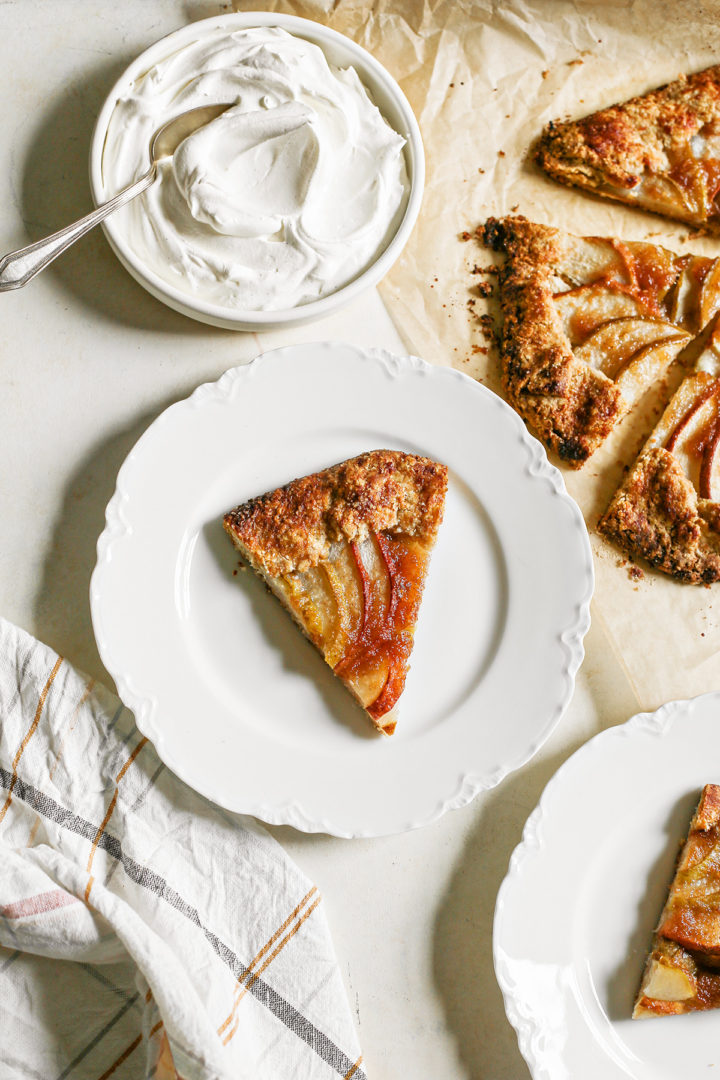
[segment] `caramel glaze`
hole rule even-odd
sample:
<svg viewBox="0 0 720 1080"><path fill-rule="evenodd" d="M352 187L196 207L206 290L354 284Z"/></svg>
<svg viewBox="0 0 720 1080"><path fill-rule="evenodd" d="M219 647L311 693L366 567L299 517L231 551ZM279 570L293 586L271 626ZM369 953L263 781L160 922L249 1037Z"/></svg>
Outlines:
<svg viewBox="0 0 720 1080"><path fill-rule="evenodd" d="M697 821L683 850L673 887L677 902L670 902L657 931L661 936L675 942L688 952L697 966L694 977L699 1008L715 1007L720 1004L720 918L715 901L718 877L717 852L720 841L720 824L716 823L702 828Z"/></svg>
<svg viewBox="0 0 720 1080"><path fill-rule="evenodd" d="M651 252L640 248L634 252L619 239L610 239L610 243L622 260L626 280L622 279L617 272L611 269L602 273L596 278L564 293L555 294L555 298L575 292L580 293L592 285L601 285L614 292L626 295L637 301L648 316L670 322L667 302L683 271L687 266L692 265L692 272L699 286L707 274L714 260L708 259L700 263L691 256L681 256L671 260L653 258ZM600 325L596 316L587 317L579 310L573 317L572 325L575 336L583 341Z"/></svg>
<svg viewBox="0 0 720 1080"><path fill-rule="evenodd" d="M702 159L699 163L705 173L706 179L706 187L708 202L713 204L712 207L711 215L717 215L719 211L716 201L720 192L720 161L716 159Z"/></svg>
<svg viewBox="0 0 720 1080"><path fill-rule="evenodd" d="M393 708L402 693L413 643L413 628L417 618L428 561L424 550L406 537L374 532L373 536L386 567L389 592L385 589L386 582L370 576L363 562L359 546L352 542L351 548L361 581L363 601L363 613L358 625L346 644L344 655L334 668L336 673L344 677L360 676L387 661L387 678L376 699L364 707L374 720L379 720ZM394 727L393 723L384 728L389 734Z"/></svg>
<svg viewBox="0 0 720 1080"><path fill-rule="evenodd" d="M673 165L667 175L697 203L698 172L702 174L702 185L710 216L717 216L718 208L714 204L720 190L720 161L712 158L697 159L689 155L683 155Z"/></svg>
<svg viewBox="0 0 720 1080"><path fill-rule="evenodd" d="M696 399L669 435L664 448L673 453L683 432L696 412L710 399L715 399L715 409L712 415L695 436L686 443L687 453L701 458L701 463L698 486L698 491L701 498L712 499L712 481L713 463L720 439L720 411L718 407L718 396L720 392L720 383L716 381L710 384Z"/></svg>
<svg viewBox="0 0 720 1080"><path fill-rule="evenodd" d="M720 1004L720 979L717 974L710 972L706 972L699 969L696 974L695 979L696 1000L700 1009L706 1009L717 1008Z"/></svg>
<svg viewBox="0 0 720 1080"><path fill-rule="evenodd" d="M651 258L641 249L634 253L620 240L614 239L610 242L621 258L626 268L629 279L628 283L614 282L614 287L638 300L649 313L658 318L667 318L667 313L663 302L676 282L685 262L689 261L688 256L668 262Z"/></svg>

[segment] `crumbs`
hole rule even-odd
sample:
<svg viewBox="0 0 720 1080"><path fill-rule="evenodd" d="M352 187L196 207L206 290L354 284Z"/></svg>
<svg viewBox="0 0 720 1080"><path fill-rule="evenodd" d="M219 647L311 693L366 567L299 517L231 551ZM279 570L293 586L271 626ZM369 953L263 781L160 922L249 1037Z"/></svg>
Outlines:
<svg viewBox="0 0 720 1080"><path fill-rule="evenodd" d="M490 340L494 339L495 334L494 327L494 323L492 317L488 314L484 314L477 317L478 322L480 326L480 332L486 339Z"/></svg>
<svg viewBox="0 0 720 1080"><path fill-rule="evenodd" d="M633 582L637 583L645 578L645 573L642 568L628 559L621 558L616 560L616 566L619 568L626 568L628 579Z"/></svg>
<svg viewBox="0 0 720 1080"><path fill-rule="evenodd" d="M470 294L466 302L466 306L475 328L486 342L493 343L497 337L497 333L493 317L488 313L478 313L476 306L478 300L487 300L493 297L495 292L493 282L489 280L477 280L478 277L491 277L499 273L499 266L495 264L483 265L479 263L474 263L469 272L472 277L476 279L469 290ZM489 355L490 351L488 344L475 343L470 346L470 355L463 358L463 363L468 363L472 357ZM482 233L482 226L478 226L474 231L464 230L460 232L458 237L461 242L467 242L471 240L481 241Z"/></svg>

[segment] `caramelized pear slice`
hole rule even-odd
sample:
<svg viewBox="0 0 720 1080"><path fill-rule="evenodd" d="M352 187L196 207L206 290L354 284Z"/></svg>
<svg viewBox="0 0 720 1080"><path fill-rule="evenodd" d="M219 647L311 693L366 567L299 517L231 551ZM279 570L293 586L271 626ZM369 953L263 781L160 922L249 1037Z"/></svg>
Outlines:
<svg viewBox="0 0 720 1080"><path fill-rule="evenodd" d="M716 259L707 273L702 284L699 302L699 310L700 326L706 326L720 308L720 259Z"/></svg>
<svg viewBox="0 0 720 1080"><path fill-rule="evenodd" d="M704 372L697 372L684 380L665 412L648 445L663 445L675 458L687 477L692 482L701 498L712 500L720 482L720 462L718 458L718 448L720 441L720 381Z"/></svg>
<svg viewBox="0 0 720 1080"><path fill-rule="evenodd" d="M641 348L631 355L615 376L615 380L627 404L634 404L650 385L663 377L689 340L688 335L677 334L657 344L651 344Z"/></svg>
<svg viewBox="0 0 720 1080"><path fill-rule="evenodd" d="M706 324L707 319L701 319L701 296L705 279L712 264L710 260L702 256L686 256L675 286L668 298L668 314L672 322L695 334Z"/></svg>
<svg viewBox="0 0 720 1080"><path fill-rule="evenodd" d="M671 338L688 342L692 339L689 334L678 335L678 329L671 324L658 319L640 318L630 316L613 319L603 324L580 346L575 351L575 357L612 378L645 346L656 345Z"/></svg>
<svg viewBox="0 0 720 1080"><path fill-rule="evenodd" d="M324 574L333 599L335 614L335 618L327 636L325 648L325 658L328 664L334 668L344 655L349 641L357 634L363 617L363 596L357 568L348 544L337 545L338 549L333 559L321 564L319 568Z"/></svg>
<svg viewBox="0 0 720 1080"><path fill-rule="evenodd" d="M665 215L670 214L683 218L694 212L696 208L696 204L691 195L682 185L668 176L644 176L635 188L620 193L616 193L616 197L622 197L624 201L638 202L642 203L643 209Z"/></svg>
<svg viewBox="0 0 720 1080"><path fill-rule="evenodd" d="M626 261L611 240L598 237L579 237L566 233L562 254L561 276L570 288L595 282L600 279L606 280L610 278L629 285L631 278Z"/></svg>
<svg viewBox="0 0 720 1080"><path fill-rule="evenodd" d="M686 972L655 959L650 964L642 990L643 996L659 1001L682 1001L691 999L695 993L691 979Z"/></svg>
<svg viewBox="0 0 720 1080"><path fill-rule="evenodd" d="M594 283L578 287L555 296L553 300L555 309L562 323L562 330L573 347L584 343L593 332L608 321L624 317L646 317L646 309L640 301L630 294L609 290L605 284Z"/></svg>

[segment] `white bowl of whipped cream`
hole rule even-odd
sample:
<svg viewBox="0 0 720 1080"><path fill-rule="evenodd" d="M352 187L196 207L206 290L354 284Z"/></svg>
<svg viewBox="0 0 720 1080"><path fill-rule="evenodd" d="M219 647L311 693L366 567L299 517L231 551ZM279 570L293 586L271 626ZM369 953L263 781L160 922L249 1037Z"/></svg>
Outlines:
<svg viewBox="0 0 720 1080"><path fill-rule="evenodd" d="M291 16L254 12L223 15L193 23L156 42L133 62L113 87L98 117L91 145L90 178L94 202L100 204L148 170L150 137L167 119L200 105L231 102L232 108L182 142L172 159L161 162L158 178L149 190L102 223L109 241L122 264L154 296L186 315L217 326L241 330L259 330L297 325L330 313L384 276L403 249L419 212L424 182L424 156L418 124L404 94L383 66L353 41L317 23Z"/></svg>

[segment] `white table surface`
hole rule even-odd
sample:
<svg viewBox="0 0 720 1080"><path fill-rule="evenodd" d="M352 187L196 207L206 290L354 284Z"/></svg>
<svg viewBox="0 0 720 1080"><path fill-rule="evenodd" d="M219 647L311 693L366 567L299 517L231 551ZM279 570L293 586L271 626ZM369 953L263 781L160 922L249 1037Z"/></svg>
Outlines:
<svg viewBox="0 0 720 1080"><path fill-rule="evenodd" d="M369 292L339 315L304 328L260 336L207 328L165 308L137 286L114 258L101 231L95 231L25 289L1 296L0 477L0 613L43 639L82 668L112 685L99 660L90 623L88 587L106 506L121 462L142 431L165 407L224 370L271 347L298 341L337 339L405 351L377 293ZM528 814L559 764L594 732L628 718L637 708L630 687L596 623L586 639L586 656L568 712L544 749L530 764L467 807L422 830L389 839L357 842L305 836L283 827L271 831L322 890L370 1078L526 1080L529 1075L505 1016L490 957L495 895ZM187 22L226 11L228 4L174 0L1 0L0 52L4 99L0 111L0 169L6 192L0 203L0 251L9 251L60 227L91 209L86 160L94 119L107 91L130 60L155 39Z"/></svg>

